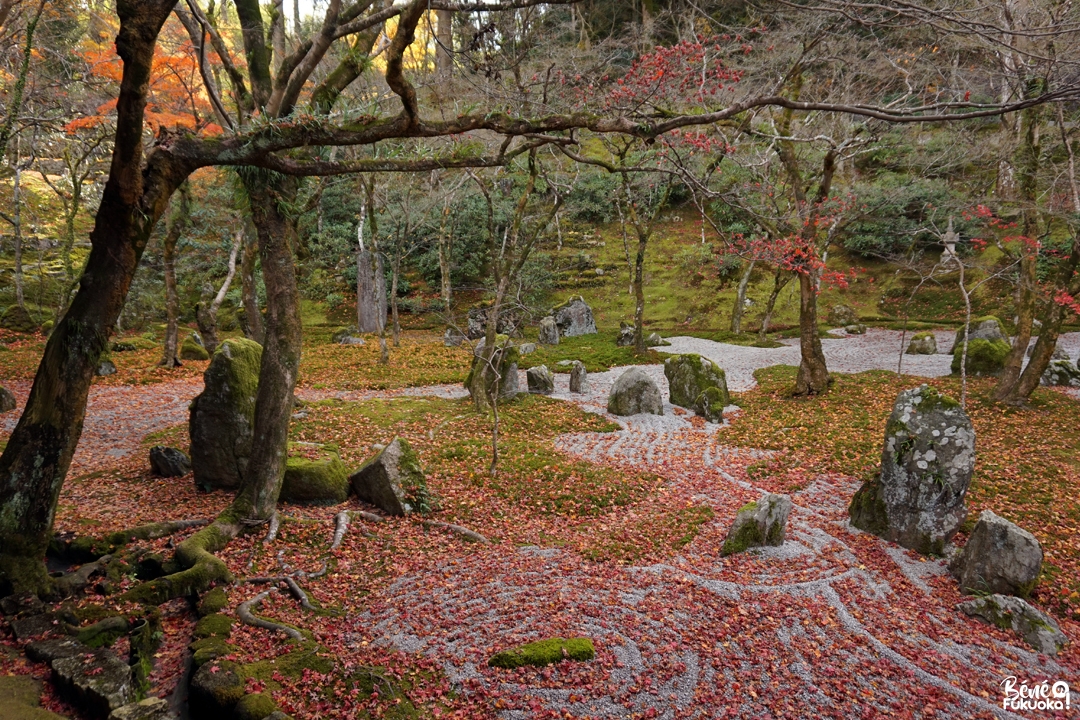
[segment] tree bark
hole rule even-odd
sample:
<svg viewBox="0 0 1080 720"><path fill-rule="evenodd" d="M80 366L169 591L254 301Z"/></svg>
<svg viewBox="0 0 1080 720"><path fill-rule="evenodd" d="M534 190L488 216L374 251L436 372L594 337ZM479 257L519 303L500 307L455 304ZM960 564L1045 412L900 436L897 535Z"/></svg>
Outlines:
<svg viewBox="0 0 1080 720"><path fill-rule="evenodd" d="M771 321L780 292L785 288L792 278L792 274L784 271L782 268L778 268L774 276L774 283L773 288L767 301L758 334L758 341L765 342L768 330L771 325Z"/></svg>
<svg viewBox="0 0 1080 720"><path fill-rule="evenodd" d="M253 340L261 345L264 339L263 321L259 306L257 289L256 264L258 256L258 237L256 232L246 231L241 264L242 302L244 311L242 330L247 338Z"/></svg>
<svg viewBox="0 0 1080 720"><path fill-rule="evenodd" d="M795 395L816 395L826 391L830 383L830 378L822 349L817 320L817 288L815 275L809 272L798 272L800 291L800 363L796 382Z"/></svg>
<svg viewBox="0 0 1080 720"><path fill-rule="evenodd" d="M167 319L163 355L160 365L169 368L181 366L178 357L179 342L178 338L179 300L175 268L175 253L178 240L188 223L189 203L188 189L186 183L180 187L177 206L169 219L163 245L166 311Z"/></svg>
<svg viewBox="0 0 1080 720"><path fill-rule="evenodd" d="M453 65L453 46L452 23L453 12L448 10L436 10L436 39L437 43L435 52L436 72L440 79L445 80L450 78Z"/></svg>
<svg viewBox="0 0 1080 720"><path fill-rule="evenodd" d="M22 260L22 253L23 245L21 215L21 161L17 151L14 169L13 200L14 262L14 273L16 304L21 308L25 307L24 292L24 278Z"/></svg>
<svg viewBox="0 0 1080 720"><path fill-rule="evenodd" d="M741 326L746 298L747 287L754 267L756 263L756 259L752 259L748 265L740 281L738 286L736 299L733 307L730 327L731 331L736 334L741 334Z"/></svg>
<svg viewBox="0 0 1080 720"><path fill-rule="evenodd" d="M92 248L75 299L47 342L26 407L0 459L0 595L23 590L46 592L51 585L43 560L51 535L57 499L81 432L89 389L101 353L122 309L139 260L155 223L164 211L170 195L190 171L164 158L143 169L143 119L156 37L176 0L149 0L145 2L119 2L117 9L121 24L115 47L124 64L116 111L116 132L111 167L90 239Z"/></svg>

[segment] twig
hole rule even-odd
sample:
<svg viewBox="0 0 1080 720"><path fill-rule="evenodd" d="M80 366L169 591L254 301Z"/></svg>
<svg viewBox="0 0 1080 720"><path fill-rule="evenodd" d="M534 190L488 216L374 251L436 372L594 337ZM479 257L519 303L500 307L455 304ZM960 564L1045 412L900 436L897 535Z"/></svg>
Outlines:
<svg viewBox="0 0 1080 720"><path fill-rule="evenodd" d="M239 605L237 609L237 615L245 624L273 631L281 631L296 641L301 641L305 638L299 631L291 627L255 616L252 612L252 608L257 606L272 592L276 592L277 589L265 591Z"/></svg>
<svg viewBox="0 0 1080 720"><path fill-rule="evenodd" d="M485 544L491 544L490 540L478 533L462 526L450 523L432 520L423 520L423 526L427 528L434 527L445 529L461 536L468 540Z"/></svg>

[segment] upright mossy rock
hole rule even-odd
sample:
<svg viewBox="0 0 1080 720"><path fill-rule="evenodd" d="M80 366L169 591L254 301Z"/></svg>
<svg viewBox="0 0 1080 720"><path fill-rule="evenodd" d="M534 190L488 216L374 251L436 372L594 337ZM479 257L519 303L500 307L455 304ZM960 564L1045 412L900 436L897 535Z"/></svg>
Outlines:
<svg viewBox="0 0 1080 720"><path fill-rule="evenodd" d="M261 345L246 339L228 339L219 345L204 375L204 390L190 404L189 428L191 459L196 485L204 490L217 489L235 489L239 487L251 452L255 405L262 352Z"/></svg>
<svg viewBox="0 0 1080 720"><path fill-rule="evenodd" d="M985 316L971 320L968 326L968 341L977 340L997 341L1008 342L1008 337L1002 322L996 316ZM958 347L962 345L964 337L964 328L962 325L955 334L953 347L950 352L955 353Z"/></svg>
<svg viewBox="0 0 1080 720"><path fill-rule="evenodd" d="M491 358L491 365L498 371L499 381L499 400L515 398L519 391L518 366L520 354L518 349L507 335L496 335L494 352ZM476 392L490 392L496 377L495 373L489 372L483 375L486 380L486 386L481 388L478 381L481 365L484 361L486 338L480 341L475 348L471 368L464 385L471 395Z"/></svg>
<svg viewBox="0 0 1080 720"><path fill-rule="evenodd" d="M913 355L933 355L937 353L937 346L935 334L928 332L913 334L905 353Z"/></svg>
<svg viewBox="0 0 1080 720"><path fill-rule="evenodd" d="M950 572L957 578L962 593L993 593L1028 597L1034 588L1042 571L1043 553L1040 543L1032 534L989 510L985 510L981 514L962 552L956 556L950 564Z"/></svg>
<svg viewBox="0 0 1080 720"><path fill-rule="evenodd" d="M413 512L426 512L432 509L432 501L424 473L417 456L407 441L401 438L396 438L348 479L352 492L361 500L376 506L388 514L400 516Z"/></svg>
<svg viewBox="0 0 1080 720"><path fill-rule="evenodd" d="M547 316L541 319L539 326L539 343L547 345L558 345L560 336L559 329L553 316Z"/></svg>
<svg viewBox="0 0 1080 720"><path fill-rule="evenodd" d="M577 638L553 638L530 643L497 653L489 659L488 666L509 669L527 666L536 666L541 667L566 660L583 661L591 660L596 654L592 639L579 637Z"/></svg>
<svg viewBox="0 0 1080 720"><path fill-rule="evenodd" d="M16 332L23 333L32 333L38 330L39 326L26 309L16 304L9 307L0 314L0 327Z"/></svg>
<svg viewBox="0 0 1080 720"><path fill-rule="evenodd" d="M196 341L192 336L187 336L181 344L180 353L180 359L202 361L210 359L210 355L204 346Z"/></svg>
<svg viewBox="0 0 1080 720"><path fill-rule="evenodd" d="M612 415L629 416L641 413L663 415L663 403L661 394L657 385L647 373L639 367L632 367L626 371L615 381L609 394L607 409Z"/></svg>
<svg viewBox="0 0 1080 720"><path fill-rule="evenodd" d="M555 390L554 377L549 369L544 365L529 368L526 372L528 392L534 394L551 395Z"/></svg>
<svg viewBox="0 0 1080 720"><path fill-rule="evenodd" d="M786 536L786 524L793 505L789 495L766 493L759 501L748 503L739 510L726 538L722 550L722 556L743 552L752 547L772 546L777 547L782 545Z"/></svg>
<svg viewBox="0 0 1080 720"><path fill-rule="evenodd" d="M966 517L965 498L975 463L975 435L969 418L957 402L926 385L900 393L886 426L880 476L867 480L853 498L848 512L854 526L924 554L941 554L945 544L955 533Z"/></svg>
<svg viewBox="0 0 1080 720"><path fill-rule="evenodd" d="M348 471L334 446L305 443L289 443L289 451L280 496L281 500L292 503L311 505L330 505L342 503L347 499L349 484Z"/></svg>
<svg viewBox="0 0 1080 720"><path fill-rule="evenodd" d="M10 412L17 408L17 401L13 394L7 389L1 386L0 387L0 413Z"/></svg>
<svg viewBox="0 0 1080 720"><path fill-rule="evenodd" d="M683 354L670 357L664 361L664 372L668 382L670 402L674 405L694 410L697 414L708 417L711 421L722 421L722 409L730 403L725 372L712 361L697 354Z"/></svg>
<svg viewBox="0 0 1080 720"><path fill-rule="evenodd" d="M966 371L968 375L980 376L997 375L1003 370L1006 358L1011 349L1009 343L1003 340L994 340L977 339L969 341L966 362ZM960 374L963 346L961 342L954 349L951 370L953 374Z"/></svg>

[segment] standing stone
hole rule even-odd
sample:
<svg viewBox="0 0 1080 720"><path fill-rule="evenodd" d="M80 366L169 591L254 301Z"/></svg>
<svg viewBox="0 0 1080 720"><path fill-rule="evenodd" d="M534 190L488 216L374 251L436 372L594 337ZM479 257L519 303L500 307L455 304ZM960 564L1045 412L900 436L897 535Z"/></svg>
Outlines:
<svg viewBox="0 0 1080 720"><path fill-rule="evenodd" d="M616 345L620 347L626 347L634 344L635 327L624 322L620 322L620 327L619 334L616 340Z"/></svg>
<svg viewBox="0 0 1080 720"><path fill-rule="evenodd" d="M245 339L229 339L219 345L204 375L204 390L190 404L189 428L191 457L196 485L203 490L239 488L251 451L254 422L255 402L263 347L253 341Z"/></svg>
<svg viewBox="0 0 1080 720"><path fill-rule="evenodd" d="M537 347L536 343L530 343L523 343L517 346L519 352L522 356L530 354L536 351Z"/></svg>
<svg viewBox="0 0 1080 720"><path fill-rule="evenodd" d="M349 484L354 494L361 500L374 505L390 515L400 516L413 512L429 512L431 501L424 473L415 454L405 439L396 438L350 477Z"/></svg>
<svg viewBox="0 0 1080 720"><path fill-rule="evenodd" d="M515 397L519 391L518 365L519 355L518 349L506 335L496 335L496 350L491 359L501 378L499 388L499 399L509 399ZM470 394L474 391L473 382L475 373L480 371L480 365L483 361L483 353L486 343L486 338L482 338L474 349L474 357L470 371L464 383L465 388ZM488 375L489 383L494 381L494 375Z"/></svg>
<svg viewBox="0 0 1080 720"><path fill-rule="evenodd" d="M17 402L13 394L7 389L1 386L0 387L0 413L8 412L16 409L17 405Z"/></svg>
<svg viewBox="0 0 1080 720"><path fill-rule="evenodd" d="M111 359L103 358L100 361L96 370L96 376L109 376L117 373L117 368Z"/></svg>
<svg viewBox="0 0 1080 720"><path fill-rule="evenodd" d="M182 477L191 471L191 462L186 454L175 448L160 445L150 448L149 457L152 470L156 475L163 477Z"/></svg>
<svg viewBox="0 0 1080 720"><path fill-rule="evenodd" d="M682 354L666 358L664 365L664 372L668 382L670 402L674 405L694 410L698 414L714 422L722 421L722 410L730 401L724 371L712 361L697 354ZM705 396L711 388L712 392Z"/></svg>
<svg viewBox="0 0 1080 720"><path fill-rule="evenodd" d="M620 416L629 416L641 413L663 415L663 402L659 388L649 375L639 367L632 367L621 375L614 383L610 392L607 405L608 412Z"/></svg>
<svg viewBox="0 0 1080 720"><path fill-rule="evenodd" d="M906 350L906 354L919 355L933 355L937 353L937 349L936 338L934 334L929 332L925 332L916 334L912 337Z"/></svg>
<svg viewBox="0 0 1080 720"><path fill-rule="evenodd" d="M857 324L859 319L857 312L852 308L841 303L830 308L827 319L829 324L833 326L845 326Z"/></svg>
<svg viewBox="0 0 1080 720"><path fill-rule="evenodd" d="M364 247L357 256L357 325L359 333L380 333L385 325L387 314L387 301L382 256Z"/></svg>
<svg viewBox="0 0 1080 720"><path fill-rule="evenodd" d="M767 493L759 501L748 503L739 510L726 538L722 550L723 556L745 551L751 547L773 546L778 547L783 544L786 534L786 524L792 508L792 501L788 495Z"/></svg>
<svg viewBox="0 0 1080 720"><path fill-rule="evenodd" d="M995 593L1026 597L1030 595L1041 573L1043 554L1040 543L1032 534L989 510L985 510L981 514L964 549L950 564L950 571L959 581L961 591L966 594L979 593Z"/></svg>
<svg viewBox="0 0 1080 720"><path fill-rule="evenodd" d="M1002 629L1010 629L1019 635L1034 649L1045 654L1056 655L1069 641L1055 620L1020 598L999 594L993 594L960 603L956 607L969 616L976 616Z"/></svg>
<svg viewBox="0 0 1080 720"><path fill-rule="evenodd" d="M886 427L880 477L867 480L855 495L849 508L852 525L924 554L941 554L945 544L955 533L966 517L965 495L972 476L975 459L975 437L970 420L958 403L926 385L900 393Z"/></svg>
<svg viewBox="0 0 1080 720"><path fill-rule="evenodd" d="M587 373L585 365L579 361L574 360L570 374L569 387L571 393L583 393L587 391Z"/></svg>
<svg viewBox="0 0 1080 720"><path fill-rule="evenodd" d="M553 309L552 314L562 337L571 337L597 333L596 327L591 309L580 295L572 297L565 303Z"/></svg>
<svg viewBox="0 0 1080 720"><path fill-rule="evenodd" d="M549 345L557 345L559 342L559 329L553 316L547 316L541 319L539 327L539 343Z"/></svg>
<svg viewBox="0 0 1080 720"><path fill-rule="evenodd" d="M549 395L554 392L554 379L552 374L546 366L540 365L526 370L528 393Z"/></svg>
<svg viewBox="0 0 1080 720"><path fill-rule="evenodd" d="M972 340L1000 341L1008 343L1008 337L1000 320L993 316L986 316L981 318L971 320L968 329L968 335L969 347ZM964 327L962 326L957 330L954 340L954 344L951 352L955 353L962 345L964 337Z"/></svg>

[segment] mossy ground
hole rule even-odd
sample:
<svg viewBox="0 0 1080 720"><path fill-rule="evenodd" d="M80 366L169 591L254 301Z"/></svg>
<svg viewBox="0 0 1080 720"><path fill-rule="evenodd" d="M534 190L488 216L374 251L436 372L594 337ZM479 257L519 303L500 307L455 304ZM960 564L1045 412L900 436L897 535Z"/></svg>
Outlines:
<svg viewBox="0 0 1080 720"><path fill-rule="evenodd" d="M525 644L499 653L491 657L488 664L493 667L511 669L526 666L543 666L567 660L582 661L591 660L595 654L593 642L588 638L553 638Z"/></svg>

